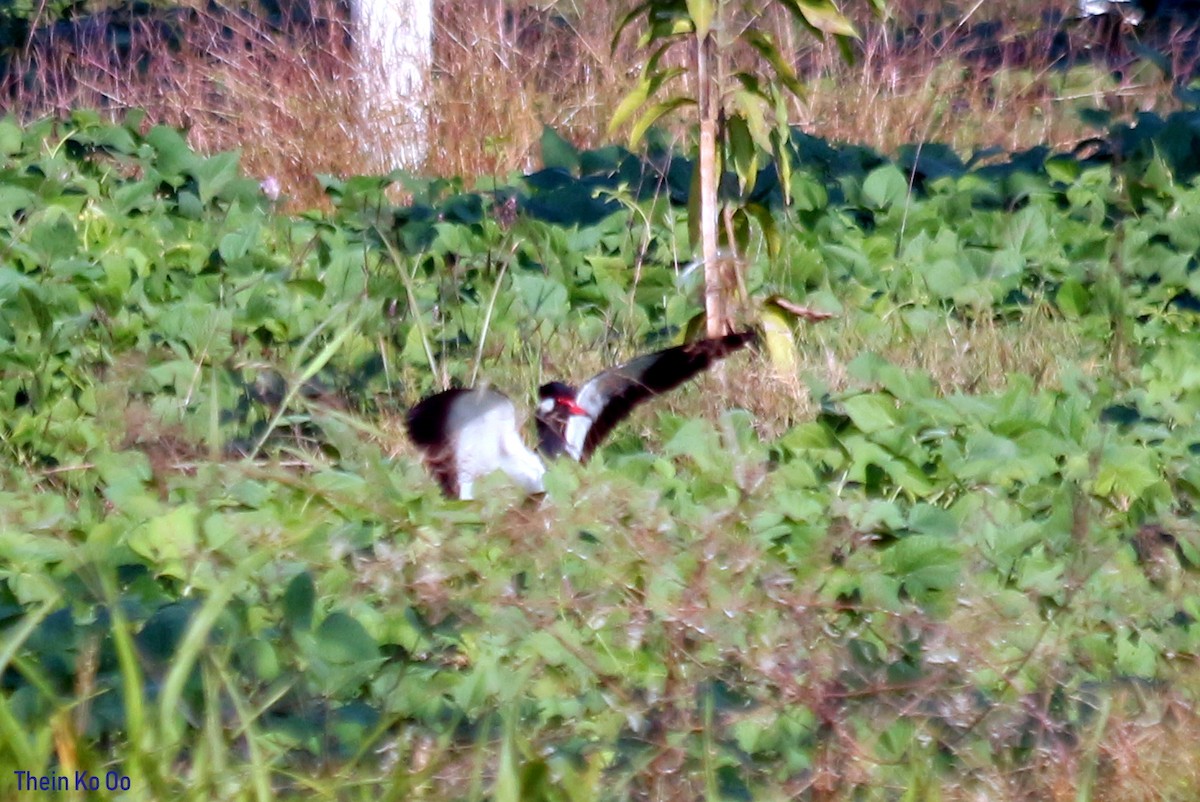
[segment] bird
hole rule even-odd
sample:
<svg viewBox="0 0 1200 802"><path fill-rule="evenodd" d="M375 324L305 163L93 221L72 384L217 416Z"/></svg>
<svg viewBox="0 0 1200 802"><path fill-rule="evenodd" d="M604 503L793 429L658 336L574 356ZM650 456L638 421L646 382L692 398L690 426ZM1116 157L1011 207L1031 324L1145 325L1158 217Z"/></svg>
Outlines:
<svg viewBox="0 0 1200 802"><path fill-rule="evenodd" d="M1146 16L1148 11L1152 16L1157 7L1157 2L1148 3L1137 0L1078 0L1079 17L1084 18L1111 14L1123 21L1135 26L1139 25Z"/></svg>
<svg viewBox="0 0 1200 802"><path fill-rule="evenodd" d="M644 355L598 373L577 389L559 380L540 385L535 416L539 451L547 458L567 457L585 463L605 436L640 404L680 385L719 360L757 340L753 329L718 337L703 339ZM509 396L486 385L472 388L452 388L423 399L410 409L405 420L408 436L423 455L424 462L447 496L467 500L473 499L475 480L500 469L528 493L544 493L543 477L546 469L542 457L527 446L519 431L516 409Z"/></svg>

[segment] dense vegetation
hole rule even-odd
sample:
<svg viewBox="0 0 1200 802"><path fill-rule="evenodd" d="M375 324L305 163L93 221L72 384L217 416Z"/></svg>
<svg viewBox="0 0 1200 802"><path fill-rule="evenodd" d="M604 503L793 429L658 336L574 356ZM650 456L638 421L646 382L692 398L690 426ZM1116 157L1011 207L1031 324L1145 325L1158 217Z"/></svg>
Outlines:
<svg viewBox="0 0 1200 802"><path fill-rule="evenodd" d="M499 479L476 505L443 500L397 432L403 407L443 381L485 377L517 395L547 374L579 377L619 356L678 338L700 307L682 267L690 164L613 147L579 153L550 131L542 139L546 169L489 193L469 194L455 181L407 182L413 202L395 206L383 178L326 179L334 211L285 217L238 168L237 154L197 155L174 130L76 113L68 122L0 123L0 539L0 790L15 794L18 771L128 777L127 798L265 798L321 794L339 798L644 799L1191 798L1197 783L1200 528L1193 519L1200 478L1200 317L1199 115L1193 111L1107 128L1087 152L980 153L968 160L933 144L886 157L795 133L794 209L781 208L778 176L762 174L740 237L749 250L744 279L752 299L778 293L838 313L836 320L798 329L797 365L752 355L678 401L627 426L589 466L553 465L545 498L526 500Z"/></svg>

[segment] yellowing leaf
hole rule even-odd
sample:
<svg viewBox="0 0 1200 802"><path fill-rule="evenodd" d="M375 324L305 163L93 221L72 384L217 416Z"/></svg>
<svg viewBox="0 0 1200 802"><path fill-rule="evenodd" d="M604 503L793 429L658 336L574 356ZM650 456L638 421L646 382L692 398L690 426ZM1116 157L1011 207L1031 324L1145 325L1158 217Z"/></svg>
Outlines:
<svg viewBox="0 0 1200 802"><path fill-rule="evenodd" d="M608 130L610 134L623 124L633 113L645 103L649 95L649 82L644 80L619 102L610 120Z"/></svg>
<svg viewBox="0 0 1200 802"><path fill-rule="evenodd" d="M797 375L799 364L798 353L790 325L783 312L773 305L763 307L760 320L768 355L772 365L780 376L792 378Z"/></svg>
<svg viewBox="0 0 1200 802"><path fill-rule="evenodd" d="M636 147L649 128L663 116L677 108L687 105L694 105L696 101L685 97L676 97L652 105L633 126L629 139L631 148Z"/></svg>
<svg viewBox="0 0 1200 802"><path fill-rule="evenodd" d="M837 8L830 0L796 0L796 5L804 19L814 28L825 33L858 38L859 34L853 25Z"/></svg>

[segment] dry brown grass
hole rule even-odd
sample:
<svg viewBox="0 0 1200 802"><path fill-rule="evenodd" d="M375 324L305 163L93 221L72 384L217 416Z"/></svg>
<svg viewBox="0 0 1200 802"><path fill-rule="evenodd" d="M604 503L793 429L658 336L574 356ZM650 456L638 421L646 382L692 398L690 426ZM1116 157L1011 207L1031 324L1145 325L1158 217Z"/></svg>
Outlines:
<svg viewBox="0 0 1200 802"><path fill-rule="evenodd" d="M244 167L253 175L278 177L285 190L304 206L316 201L316 173L343 173L358 160L360 144L355 139L355 108L346 43L347 33L332 0L320 7L315 25L289 24L281 31L272 31L263 21L229 11L181 10L170 18L181 20L179 40L171 39L166 26L142 20L130 24L128 48L119 49L92 30L82 34L46 29L25 49L12 74L36 73L39 79L5 87L14 108L26 120L46 115L65 115L78 108L97 108L119 118L127 108L146 108L149 122L187 128L190 145L203 152L242 149Z"/></svg>
<svg viewBox="0 0 1200 802"><path fill-rule="evenodd" d="M580 14L541 13L531 9L519 14L506 11L503 3L485 0L469 0L446 5L440 10L435 31L435 69L432 104L433 144L427 168L430 173L451 176L504 176L514 171L528 172L541 165L537 142L546 123L579 145L595 146L603 142L610 114L623 95L635 85L637 62L628 44L611 57L612 19L592 8Z"/></svg>
<svg viewBox="0 0 1200 802"><path fill-rule="evenodd" d="M100 36L41 36L27 48L12 74L22 75L31 67L39 79L5 87L13 107L25 119L89 106L118 115L130 106L147 108L150 120L188 128L192 145L205 152L241 147L248 172L279 178L295 209L322 203L317 173L356 174L370 170L364 124L359 124L345 13L335 0L316 2L314 21L273 30L263 21L230 11L186 10L178 43L169 41L165 26L139 22L132 26L129 47L120 54ZM1094 83L1063 89L1060 74L1046 62L1053 32L1040 23L1043 3L1005 5L1006 27L986 54L976 53L968 32L998 12L993 4L976 3L956 14L929 0L899 0L890 4L888 21L861 15L862 49L856 65L843 64L833 44L813 42L773 17L763 18L809 81L809 98L794 105L793 120L822 137L864 144L889 153L905 142L945 141L964 151L989 146L1016 149L1043 143L1067 147L1085 135L1075 113L1081 103L1110 109L1121 116L1147 108L1163 111L1173 107L1168 81L1153 70L1127 71L1121 80L1108 77L1106 63L1098 66ZM577 0L561 0L543 11L494 0L463 0L438 5L431 104L432 142L424 173L473 179L535 169L542 124L551 124L580 146L593 147L612 141L605 128L618 100L635 85L640 61L628 32L614 54L609 47L618 8L598 10ZM1081 25L1068 32L1072 49L1099 48L1094 29ZM1183 47L1169 47L1177 70L1189 69Z"/></svg>

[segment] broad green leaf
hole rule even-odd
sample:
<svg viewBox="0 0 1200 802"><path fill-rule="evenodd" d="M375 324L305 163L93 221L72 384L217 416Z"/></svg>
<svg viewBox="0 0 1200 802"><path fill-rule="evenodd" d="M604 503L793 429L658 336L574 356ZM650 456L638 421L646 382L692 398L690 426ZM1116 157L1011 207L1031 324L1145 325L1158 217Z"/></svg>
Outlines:
<svg viewBox="0 0 1200 802"><path fill-rule="evenodd" d="M956 262L950 259L939 259L930 262L919 269L929 291L935 298L942 299L954 298L967 282L962 270Z"/></svg>
<svg viewBox="0 0 1200 802"><path fill-rule="evenodd" d="M284 620L294 629L307 630L312 626L315 598L315 587L311 574L307 571L302 571L289 582L282 599Z"/></svg>
<svg viewBox="0 0 1200 802"><path fill-rule="evenodd" d="M580 165L579 154L578 150L549 125L544 125L540 142L543 166L547 168L561 168L573 174L578 174Z"/></svg>
<svg viewBox="0 0 1200 802"><path fill-rule="evenodd" d="M878 209L884 209L895 206L903 206L908 200L909 188L907 178L895 165L889 163L876 168L870 172L864 180L862 189L864 201L871 206Z"/></svg>
<svg viewBox="0 0 1200 802"><path fill-rule="evenodd" d="M532 321L545 320L552 323L564 320L569 310L568 291L562 283L540 275L513 275L512 281L522 308Z"/></svg>
<svg viewBox="0 0 1200 802"><path fill-rule="evenodd" d="M893 428L897 425L896 414L896 402L891 396L882 394L863 394L846 399L843 403L847 413L858 429L869 434Z"/></svg>
<svg viewBox="0 0 1200 802"><path fill-rule="evenodd" d="M184 172L190 170L199 158L190 148L180 133L168 126L158 125L151 129L144 140L155 149L156 155L155 166L164 177L177 185L182 182Z"/></svg>
<svg viewBox="0 0 1200 802"><path fill-rule="evenodd" d="M1090 306L1090 299L1088 290L1077 279L1068 279L1059 288L1055 296L1055 302L1059 309L1068 317L1074 319L1079 319L1088 313Z"/></svg>
<svg viewBox="0 0 1200 802"><path fill-rule="evenodd" d="M1123 675L1136 677L1153 678L1157 675L1157 656L1154 649L1147 640L1148 633L1125 633L1117 638L1116 659L1116 668Z"/></svg>
<svg viewBox="0 0 1200 802"><path fill-rule="evenodd" d="M207 205L217 198L222 197L226 189L239 179L239 165L240 153L236 151L227 151L200 160L193 166L192 171L197 180L201 202Z"/></svg>
<svg viewBox="0 0 1200 802"><path fill-rule="evenodd" d="M766 119L767 101L760 96L744 90L738 89L732 95L732 107L729 111L730 118L738 117L743 119L750 138L753 142L763 153L771 153L773 148L771 136L772 132L778 130L770 127Z"/></svg>
<svg viewBox="0 0 1200 802"><path fill-rule="evenodd" d="M22 145L22 130L10 115L0 120L0 155L5 157L14 155L20 152Z"/></svg>
<svg viewBox="0 0 1200 802"><path fill-rule="evenodd" d="M12 218L16 213L34 206L37 201L37 195L32 191L19 186L11 185L0 185L0 218Z"/></svg>
<svg viewBox="0 0 1200 802"><path fill-rule="evenodd" d="M146 559L162 574L179 578L185 578L197 551L199 539L199 525L200 509L194 504L188 503L157 516L132 531L128 538L128 544L133 551Z"/></svg>
<svg viewBox="0 0 1200 802"><path fill-rule="evenodd" d="M1152 465L1153 457L1146 448L1134 446L1112 446L1105 449L1097 469L1092 491L1101 496L1120 496L1135 500L1162 478Z"/></svg>
<svg viewBox="0 0 1200 802"><path fill-rule="evenodd" d="M315 632L316 640L322 658L336 664L355 664L379 659L379 647L359 621L345 613L335 612L325 618Z"/></svg>
<svg viewBox="0 0 1200 802"><path fill-rule="evenodd" d="M901 539L886 552L885 565L901 580L911 596L921 604L929 601L932 594L948 590L956 585L961 571L961 560L956 548L945 538L926 535L911 535Z"/></svg>

